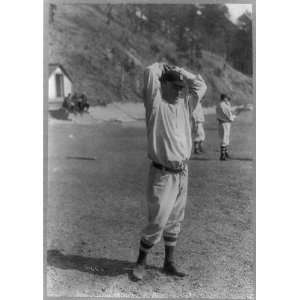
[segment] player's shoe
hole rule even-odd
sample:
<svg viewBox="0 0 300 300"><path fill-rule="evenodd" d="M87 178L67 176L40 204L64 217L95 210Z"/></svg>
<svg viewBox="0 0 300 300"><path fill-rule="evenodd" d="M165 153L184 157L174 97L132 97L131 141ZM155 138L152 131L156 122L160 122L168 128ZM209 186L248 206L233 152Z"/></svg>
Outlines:
<svg viewBox="0 0 300 300"><path fill-rule="evenodd" d="M232 159L231 154L230 156L227 150L226 150L225 154L226 160L228 160Z"/></svg>
<svg viewBox="0 0 300 300"><path fill-rule="evenodd" d="M220 161L226 161L227 159L225 154L223 152L220 156Z"/></svg>
<svg viewBox="0 0 300 300"><path fill-rule="evenodd" d="M201 144L200 142L199 147L198 149L200 153L205 153L206 152L204 148L203 147L202 142Z"/></svg>
<svg viewBox="0 0 300 300"><path fill-rule="evenodd" d="M168 275L173 276L179 277L183 277L187 276L187 274L178 270L174 263L175 262L166 262L165 260L163 268L163 272Z"/></svg>
<svg viewBox="0 0 300 300"><path fill-rule="evenodd" d="M143 280L144 276L145 278L146 272L146 265L144 264L136 264L132 271L132 275L135 280Z"/></svg>

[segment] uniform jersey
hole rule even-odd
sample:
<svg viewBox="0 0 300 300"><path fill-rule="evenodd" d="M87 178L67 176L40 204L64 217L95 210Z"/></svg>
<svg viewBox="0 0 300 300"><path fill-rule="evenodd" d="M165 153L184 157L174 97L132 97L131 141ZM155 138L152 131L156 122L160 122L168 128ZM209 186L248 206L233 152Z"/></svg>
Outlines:
<svg viewBox="0 0 300 300"><path fill-rule="evenodd" d="M231 105L229 101L221 101L217 104L216 109L216 116L218 121L223 122L232 122L234 119L235 118L233 114L232 113L231 109Z"/></svg>
<svg viewBox="0 0 300 300"><path fill-rule="evenodd" d="M204 122L205 120L203 108L201 102L198 102L197 106L196 104L196 107L192 113L192 115L194 122Z"/></svg>
<svg viewBox="0 0 300 300"><path fill-rule="evenodd" d="M161 77L163 69L163 64L155 63L147 68L144 74L144 102L146 113L146 119L148 146L148 157L153 161L161 164L167 167L174 168L178 168L182 163L190 158L192 147L192 143L190 119L190 112L192 112L205 93L207 88L205 83L201 76L192 74L182 69L181 72L185 78L188 85L188 91L183 91L177 103L175 104L170 104L162 98L161 88L159 78Z"/></svg>

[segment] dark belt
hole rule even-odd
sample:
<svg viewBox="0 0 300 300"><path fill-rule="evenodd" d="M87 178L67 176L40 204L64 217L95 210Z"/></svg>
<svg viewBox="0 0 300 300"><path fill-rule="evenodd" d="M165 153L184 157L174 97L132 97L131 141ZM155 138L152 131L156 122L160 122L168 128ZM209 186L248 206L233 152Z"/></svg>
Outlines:
<svg viewBox="0 0 300 300"><path fill-rule="evenodd" d="M181 168L175 169L167 167L164 166L160 164L153 161L152 164L154 167L160 170L166 171L172 173L180 173L184 171L185 169L186 168Z"/></svg>
<svg viewBox="0 0 300 300"><path fill-rule="evenodd" d="M216 119L221 123L227 123L231 121L225 121L220 119Z"/></svg>

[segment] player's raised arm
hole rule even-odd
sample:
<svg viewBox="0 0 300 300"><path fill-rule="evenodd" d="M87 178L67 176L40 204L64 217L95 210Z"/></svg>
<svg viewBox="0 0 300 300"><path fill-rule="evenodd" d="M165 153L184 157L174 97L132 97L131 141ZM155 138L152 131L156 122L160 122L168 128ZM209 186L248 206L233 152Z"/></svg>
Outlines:
<svg viewBox="0 0 300 300"><path fill-rule="evenodd" d="M154 104L155 106L155 102L159 100L158 93L158 92L160 88L160 80L159 80L164 70L165 63L154 63L146 68L144 72L144 88L143 93L144 99L144 103L146 110L146 111L150 111L153 107Z"/></svg>
<svg viewBox="0 0 300 300"><path fill-rule="evenodd" d="M180 73L182 74L185 82L188 88L189 95L190 108L191 106L192 112L196 107L198 102L202 99L206 92L207 88L207 86L204 80L200 74L196 75L182 68L179 68Z"/></svg>

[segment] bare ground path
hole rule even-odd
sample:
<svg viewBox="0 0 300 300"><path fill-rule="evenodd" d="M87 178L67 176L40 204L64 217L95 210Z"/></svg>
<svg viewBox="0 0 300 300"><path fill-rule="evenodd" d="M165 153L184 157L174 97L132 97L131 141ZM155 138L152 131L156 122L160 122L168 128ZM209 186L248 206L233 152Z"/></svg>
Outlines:
<svg viewBox="0 0 300 300"><path fill-rule="evenodd" d="M207 117L206 130L207 135L206 154L199 157L192 157L190 164L189 194L185 220L176 255L178 262L191 275L186 279L177 280L166 276L159 271L163 261L163 244L161 243L154 248L149 258L150 268L145 282L132 282L128 274L137 255L139 232L146 222L144 204L148 162L146 155L146 143L144 123L140 121L122 123L106 122L99 124L54 123L49 125L47 224L47 296L158 297L183 297L241 299L254 299L254 245L255 241L254 228L254 141L252 117L250 112L239 116L232 129L232 143L235 159L227 162L218 161L218 150L216 124L213 115ZM84 160L79 157L92 157L96 160Z"/></svg>

